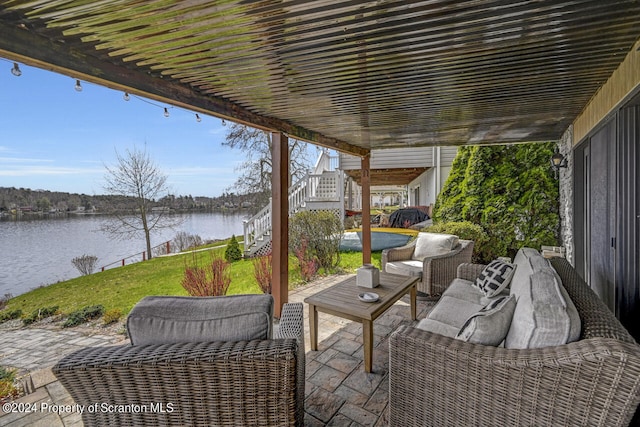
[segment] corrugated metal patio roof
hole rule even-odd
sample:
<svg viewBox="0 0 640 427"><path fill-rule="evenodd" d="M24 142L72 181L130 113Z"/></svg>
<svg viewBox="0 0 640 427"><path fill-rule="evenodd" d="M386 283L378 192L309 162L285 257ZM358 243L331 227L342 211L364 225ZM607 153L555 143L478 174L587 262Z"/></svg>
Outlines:
<svg viewBox="0 0 640 427"><path fill-rule="evenodd" d="M500 1L496 0L453 1L286 1L122 0L118 1L0 0L0 56L51 69L76 77L268 129L282 131L298 138L362 156L370 149L410 146L543 141L558 139L632 48L640 35L640 2L632 0L615 1L585 0Z"/></svg>

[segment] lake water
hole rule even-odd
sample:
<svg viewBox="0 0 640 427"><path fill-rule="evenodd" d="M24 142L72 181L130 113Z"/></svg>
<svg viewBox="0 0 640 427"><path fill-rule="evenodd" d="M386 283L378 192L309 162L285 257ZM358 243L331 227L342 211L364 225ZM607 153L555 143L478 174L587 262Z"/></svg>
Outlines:
<svg viewBox="0 0 640 427"><path fill-rule="evenodd" d="M14 296L24 293L36 287L74 278L81 275L71 262L73 258L84 255L93 255L98 257L96 272L104 265L115 263L111 267L121 265L121 259L146 251L145 239L127 240L111 240L107 235L99 230L103 217L86 215L66 218L20 221L0 221L0 297L8 293ZM212 213L191 213L181 215L183 223L174 230L167 229L155 231L150 238L152 246L158 245L173 238L179 230L199 236L204 240L223 239L235 234L241 241L243 233L242 221L249 216L244 212L224 213L214 212ZM127 264L141 259L141 254L126 261Z"/></svg>

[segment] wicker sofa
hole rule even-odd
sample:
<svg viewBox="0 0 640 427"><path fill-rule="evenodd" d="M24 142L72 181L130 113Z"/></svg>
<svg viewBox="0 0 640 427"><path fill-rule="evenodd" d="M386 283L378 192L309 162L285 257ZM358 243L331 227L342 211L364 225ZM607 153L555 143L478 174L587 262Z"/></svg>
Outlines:
<svg viewBox="0 0 640 427"><path fill-rule="evenodd" d="M160 344L156 335L130 334L133 345L92 348L83 349L63 358L52 370L74 399L75 403L86 407L81 417L85 426L145 426L149 425L202 426L302 426L304 417L305 360L302 303L284 304L279 325L271 328L271 317L263 327L260 323L253 323L274 338L230 341L186 342ZM187 341L195 326L204 334L217 319L191 322L198 316L207 315L207 310L190 310L186 333L174 324L169 325L162 319L149 322L177 331ZM228 320L229 312L249 311L254 298L270 299L271 311L268 307L258 314L250 313L254 320L266 314L272 316L272 296L255 295L235 298L235 306L222 316ZM142 316L136 321L138 328L145 320ZM172 315L170 303L166 311L168 318ZM129 326L133 326L131 319L136 307L129 316ZM184 307L177 306L174 311L184 311ZM223 333L229 333L231 328L225 327ZM86 410L97 404L92 411Z"/></svg>
<svg viewBox="0 0 640 427"><path fill-rule="evenodd" d="M435 233L420 232L417 237L405 246L387 249L382 252L381 261L382 270L392 274L420 277L417 287L420 296L435 296L441 294L456 276L457 267L462 263L470 263L472 257L474 242L470 240L460 240L457 236Z"/></svg>
<svg viewBox="0 0 640 427"><path fill-rule="evenodd" d="M391 335L390 342L390 394L389 409L390 425L421 426L621 426L629 424L640 401L640 347L614 316L565 259L557 258L550 261L579 316L581 326L577 340L566 344L537 348L511 348L470 343L439 333L403 325ZM484 266L463 263L458 270L458 279L473 281Z"/></svg>

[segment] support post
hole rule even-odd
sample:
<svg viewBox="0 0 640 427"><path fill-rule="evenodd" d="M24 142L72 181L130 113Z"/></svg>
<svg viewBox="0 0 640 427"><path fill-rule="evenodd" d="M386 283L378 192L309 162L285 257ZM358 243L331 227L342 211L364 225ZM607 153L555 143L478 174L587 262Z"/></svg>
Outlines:
<svg viewBox="0 0 640 427"><path fill-rule="evenodd" d="M288 302L288 182L289 161L288 140L287 136L281 133L272 133L272 251L272 294L275 301L274 316L280 318L282 307L284 303Z"/></svg>
<svg viewBox="0 0 640 427"><path fill-rule="evenodd" d="M371 264L371 232L370 209L370 156L366 156L362 157L361 161L362 203L362 252L363 264Z"/></svg>

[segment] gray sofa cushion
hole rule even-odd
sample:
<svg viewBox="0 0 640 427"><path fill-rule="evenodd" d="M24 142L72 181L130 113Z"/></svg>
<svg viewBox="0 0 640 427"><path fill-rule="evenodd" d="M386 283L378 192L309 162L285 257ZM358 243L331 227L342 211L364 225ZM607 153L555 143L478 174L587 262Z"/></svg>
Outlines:
<svg viewBox="0 0 640 427"><path fill-rule="evenodd" d="M512 293L517 299L517 304L510 329L505 341L505 348L536 348L559 345L569 342L571 327L571 319L567 312L567 304L561 290L562 285L555 274L549 271L541 271L530 274L528 286L514 288L515 282L512 287Z"/></svg>
<svg viewBox="0 0 640 427"><path fill-rule="evenodd" d="M481 304L463 300L449 296L445 293L440 299L436 305L431 311L428 316L429 319L435 320L457 328L457 332L468 318L479 311L484 307Z"/></svg>
<svg viewBox="0 0 640 427"><path fill-rule="evenodd" d="M273 299L272 295L236 295L221 297L185 297L163 296L145 297L132 309L127 320L127 328L132 345L161 344L188 342L235 341L272 338Z"/></svg>
<svg viewBox="0 0 640 427"><path fill-rule="evenodd" d="M446 254L458 246L459 242L458 236L446 234L434 233L420 232L416 239L414 251L412 257L413 260L423 261L425 257L429 257Z"/></svg>
<svg viewBox="0 0 640 427"><path fill-rule="evenodd" d="M426 331L435 333L451 338L455 338L460 329L442 322L428 318L426 318L421 320L415 327Z"/></svg>
<svg viewBox="0 0 640 427"><path fill-rule="evenodd" d="M399 261L387 262L385 266L385 272L392 274L396 274L405 276L418 277L422 277L423 269L423 261L411 260L407 260L405 261Z"/></svg>
<svg viewBox="0 0 640 427"><path fill-rule="evenodd" d="M458 299L482 306L488 304L488 301L483 303L483 299L485 299L485 294L472 284L473 282L463 279L455 278L450 284L445 291L446 296Z"/></svg>
<svg viewBox="0 0 640 427"><path fill-rule="evenodd" d="M469 317L455 338L467 342L484 345L497 346L504 340L509 330L516 304L515 296L503 296L491 302L477 313Z"/></svg>
<svg viewBox="0 0 640 427"><path fill-rule="evenodd" d="M511 327L505 341L505 348L536 348L563 344L577 340L580 334L581 323L577 310L563 286L559 277L549 262L537 250L530 248L522 248L517 253L513 263L518 266L511 282L511 292L518 300Z"/></svg>

